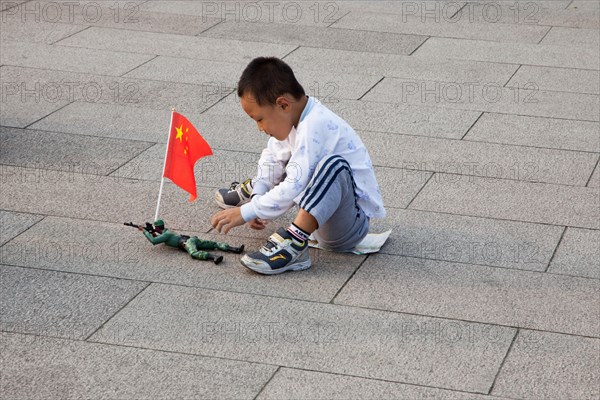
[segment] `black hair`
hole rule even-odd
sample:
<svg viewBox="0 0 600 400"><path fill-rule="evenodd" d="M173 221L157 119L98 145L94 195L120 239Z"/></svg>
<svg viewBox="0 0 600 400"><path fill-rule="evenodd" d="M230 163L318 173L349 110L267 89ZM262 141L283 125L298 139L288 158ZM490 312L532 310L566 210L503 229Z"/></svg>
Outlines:
<svg viewBox="0 0 600 400"><path fill-rule="evenodd" d="M245 69L242 74L239 81L237 91L239 98L248 92L256 101L259 106L269 104L274 105L277 98L287 93L291 94L295 99L299 99L306 95L303 88L296 79L292 70L287 64L278 58L274 57L258 57L251 61Z"/></svg>

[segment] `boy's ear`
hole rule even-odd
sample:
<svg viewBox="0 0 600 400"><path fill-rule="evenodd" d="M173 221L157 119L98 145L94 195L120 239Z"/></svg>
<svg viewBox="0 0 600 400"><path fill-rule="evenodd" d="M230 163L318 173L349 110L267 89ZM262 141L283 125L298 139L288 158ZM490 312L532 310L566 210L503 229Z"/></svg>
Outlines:
<svg viewBox="0 0 600 400"><path fill-rule="evenodd" d="M282 96L281 96L276 99L276 105L277 107L283 109L281 110L287 111L292 108L290 106L290 102L286 97Z"/></svg>

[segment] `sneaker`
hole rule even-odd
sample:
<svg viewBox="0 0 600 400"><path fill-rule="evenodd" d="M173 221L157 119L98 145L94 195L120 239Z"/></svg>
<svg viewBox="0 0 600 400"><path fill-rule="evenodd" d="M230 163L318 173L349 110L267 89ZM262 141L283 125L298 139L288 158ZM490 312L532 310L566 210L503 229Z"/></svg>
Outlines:
<svg viewBox="0 0 600 400"><path fill-rule="evenodd" d="M236 182L232 182L230 189L223 188L216 191L215 194L215 200L219 207L224 209L238 207L249 202L252 192L252 179L248 179L242 183Z"/></svg>
<svg viewBox="0 0 600 400"><path fill-rule="evenodd" d="M261 274L271 275L281 273L290 270L294 271L305 270L311 267L311 262L308 250L309 248L307 240L301 245L293 239L291 235L287 230L281 228L275 233L270 236L266 244L257 252L251 254L247 254L242 257L241 263L248 268Z"/></svg>

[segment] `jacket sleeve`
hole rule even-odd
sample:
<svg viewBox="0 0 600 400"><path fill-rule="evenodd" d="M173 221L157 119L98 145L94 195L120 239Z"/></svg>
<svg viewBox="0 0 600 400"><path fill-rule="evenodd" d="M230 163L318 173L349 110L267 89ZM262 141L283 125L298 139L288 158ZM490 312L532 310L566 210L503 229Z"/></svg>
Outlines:
<svg viewBox="0 0 600 400"><path fill-rule="evenodd" d="M253 179L253 195L261 195L266 193L281 181L287 164L291 156L291 150L288 143L282 143L271 137L268 142L267 147L263 150L258 163L257 175Z"/></svg>
<svg viewBox="0 0 600 400"><path fill-rule="evenodd" d="M242 215L246 221L252 218L257 217L264 219L274 219L282 215L293 206L294 202L303 192L306 188L311 178L318 163L321 159L332 151L320 136L317 131L309 131L306 129L303 134L299 134L296 138L296 147L285 168L286 178L263 195L259 195L253 196L252 201L242 206Z"/></svg>

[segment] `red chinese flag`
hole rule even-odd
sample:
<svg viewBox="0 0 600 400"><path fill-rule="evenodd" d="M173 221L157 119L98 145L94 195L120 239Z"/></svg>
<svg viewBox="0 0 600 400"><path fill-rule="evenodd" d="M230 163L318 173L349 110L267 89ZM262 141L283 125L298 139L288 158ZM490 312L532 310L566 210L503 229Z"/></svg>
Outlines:
<svg viewBox="0 0 600 400"><path fill-rule="evenodd" d="M194 174L194 166L197 160L205 156L212 155L212 150L208 144L195 128L183 115L173 112L172 121L164 171L163 176L169 179L178 186L190 194L190 202L197 198L196 185Z"/></svg>

